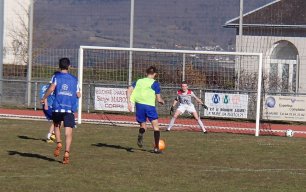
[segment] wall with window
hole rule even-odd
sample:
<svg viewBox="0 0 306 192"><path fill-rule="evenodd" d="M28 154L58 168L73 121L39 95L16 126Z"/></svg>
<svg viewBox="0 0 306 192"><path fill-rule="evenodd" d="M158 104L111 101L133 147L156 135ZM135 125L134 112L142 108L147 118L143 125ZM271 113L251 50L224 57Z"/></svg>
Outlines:
<svg viewBox="0 0 306 192"><path fill-rule="evenodd" d="M306 93L306 37L285 37L263 36L243 36L241 44L239 37L237 35L236 41L237 50L241 50L243 52L254 52L263 53L264 78L266 78L267 85L265 85L269 91L274 92L302 92ZM258 65L255 62L254 65Z"/></svg>

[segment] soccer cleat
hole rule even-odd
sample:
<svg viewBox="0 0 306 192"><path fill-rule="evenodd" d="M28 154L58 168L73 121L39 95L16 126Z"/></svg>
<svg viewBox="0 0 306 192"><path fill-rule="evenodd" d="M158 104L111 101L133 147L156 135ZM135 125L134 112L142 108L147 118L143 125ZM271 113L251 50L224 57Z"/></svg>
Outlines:
<svg viewBox="0 0 306 192"><path fill-rule="evenodd" d="M65 164L69 164L69 159L70 161L69 156L69 152L67 151L66 150L63 158L63 162L61 163Z"/></svg>
<svg viewBox="0 0 306 192"><path fill-rule="evenodd" d="M209 133L205 130L205 131L202 132L205 134Z"/></svg>
<svg viewBox="0 0 306 192"><path fill-rule="evenodd" d="M153 153L157 154L161 154L162 152L160 149L156 148L154 148Z"/></svg>
<svg viewBox="0 0 306 192"><path fill-rule="evenodd" d="M139 134L138 137L137 143L138 147L142 148L143 146L143 134Z"/></svg>
<svg viewBox="0 0 306 192"><path fill-rule="evenodd" d="M54 156L57 157L59 156L60 152L60 151L62 148L62 144L61 143L57 143L57 146L55 150L54 151Z"/></svg>
<svg viewBox="0 0 306 192"><path fill-rule="evenodd" d="M166 132L170 132L170 129L166 129Z"/></svg>

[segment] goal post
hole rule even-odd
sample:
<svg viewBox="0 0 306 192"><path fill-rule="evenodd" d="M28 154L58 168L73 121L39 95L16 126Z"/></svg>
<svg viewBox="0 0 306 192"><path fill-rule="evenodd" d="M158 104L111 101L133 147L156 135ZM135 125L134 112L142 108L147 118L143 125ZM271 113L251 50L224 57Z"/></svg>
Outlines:
<svg viewBox="0 0 306 192"><path fill-rule="evenodd" d="M83 97L83 48L80 48L78 54L78 79L79 87L82 93L81 97L78 100L78 119L77 117L78 124L81 124L82 122L82 105L83 101L82 103Z"/></svg>
<svg viewBox="0 0 306 192"><path fill-rule="evenodd" d="M78 58L78 76L80 87L82 91L84 83L92 82L105 85L123 85L126 87L131 79L135 80L143 75L145 68L150 65L157 65L160 70L158 79L161 83L161 87L178 87L180 81L185 80L195 82L191 83L192 89L196 84L199 89L212 90L212 85L217 84L221 82L222 86L219 86L218 90L222 90L226 93L231 93L251 92L254 96L253 105L246 103L245 106L254 105L254 109L248 108L248 110L254 110L252 113L256 122L254 128L255 136L259 136L260 129L261 103L263 59L262 53L234 52L208 51L182 50L158 49L136 48L112 47L88 46L80 46ZM78 124L82 122L82 105L84 99L80 98L78 112ZM131 52L133 56L132 65L129 65L129 58ZM254 76L253 83L248 76L250 75ZM244 82L247 78L248 82Z"/></svg>

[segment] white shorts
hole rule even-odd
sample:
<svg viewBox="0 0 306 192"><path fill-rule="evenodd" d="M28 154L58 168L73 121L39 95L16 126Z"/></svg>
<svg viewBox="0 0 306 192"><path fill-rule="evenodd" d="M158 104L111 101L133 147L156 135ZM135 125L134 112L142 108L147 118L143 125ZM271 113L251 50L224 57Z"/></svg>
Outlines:
<svg viewBox="0 0 306 192"><path fill-rule="evenodd" d="M176 109L178 110L183 114L186 110L189 114L190 113L196 112L196 110L193 104L188 104L190 105L186 104L180 104L178 108Z"/></svg>

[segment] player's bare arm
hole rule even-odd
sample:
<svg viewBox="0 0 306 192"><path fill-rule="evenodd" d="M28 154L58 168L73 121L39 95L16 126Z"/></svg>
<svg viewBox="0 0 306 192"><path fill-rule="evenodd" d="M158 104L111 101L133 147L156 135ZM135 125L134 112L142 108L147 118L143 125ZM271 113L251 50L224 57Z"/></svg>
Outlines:
<svg viewBox="0 0 306 192"><path fill-rule="evenodd" d="M199 104L203 106L205 108L203 109L208 109L208 108L203 102L203 101L194 95L194 97L198 103Z"/></svg>
<svg viewBox="0 0 306 192"><path fill-rule="evenodd" d="M44 103L44 109L47 110L48 110L48 103L46 98L43 103Z"/></svg>
<svg viewBox="0 0 306 192"><path fill-rule="evenodd" d="M176 98L173 102L172 107L175 107L178 102L178 100Z"/></svg>
<svg viewBox="0 0 306 192"><path fill-rule="evenodd" d="M56 85L52 83L50 86L41 100L41 103L44 104L46 99L49 97L47 96L50 96L55 89Z"/></svg>
<svg viewBox="0 0 306 192"><path fill-rule="evenodd" d="M198 103L199 104L203 105L203 104L202 100L195 96L195 98Z"/></svg>
<svg viewBox="0 0 306 192"><path fill-rule="evenodd" d="M131 113L132 109L132 104L130 100L130 97L133 91L133 86L129 86L127 90L127 97L128 109Z"/></svg>
<svg viewBox="0 0 306 192"><path fill-rule="evenodd" d="M79 92L77 92L77 97L80 98L81 97L81 93Z"/></svg>
<svg viewBox="0 0 306 192"><path fill-rule="evenodd" d="M170 109L170 114L171 116L174 111L174 108L176 105L178 101L177 98L173 101L173 103Z"/></svg>
<svg viewBox="0 0 306 192"><path fill-rule="evenodd" d="M162 99L160 94L156 94L156 96L158 103L161 103L159 104L164 105L164 103L165 103L163 99Z"/></svg>
<svg viewBox="0 0 306 192"><path fill-rule="evenodd" d="M81 90L79 84L77 86L77 90L76 94L77 98L80 98L81 96Z"/></svg>

